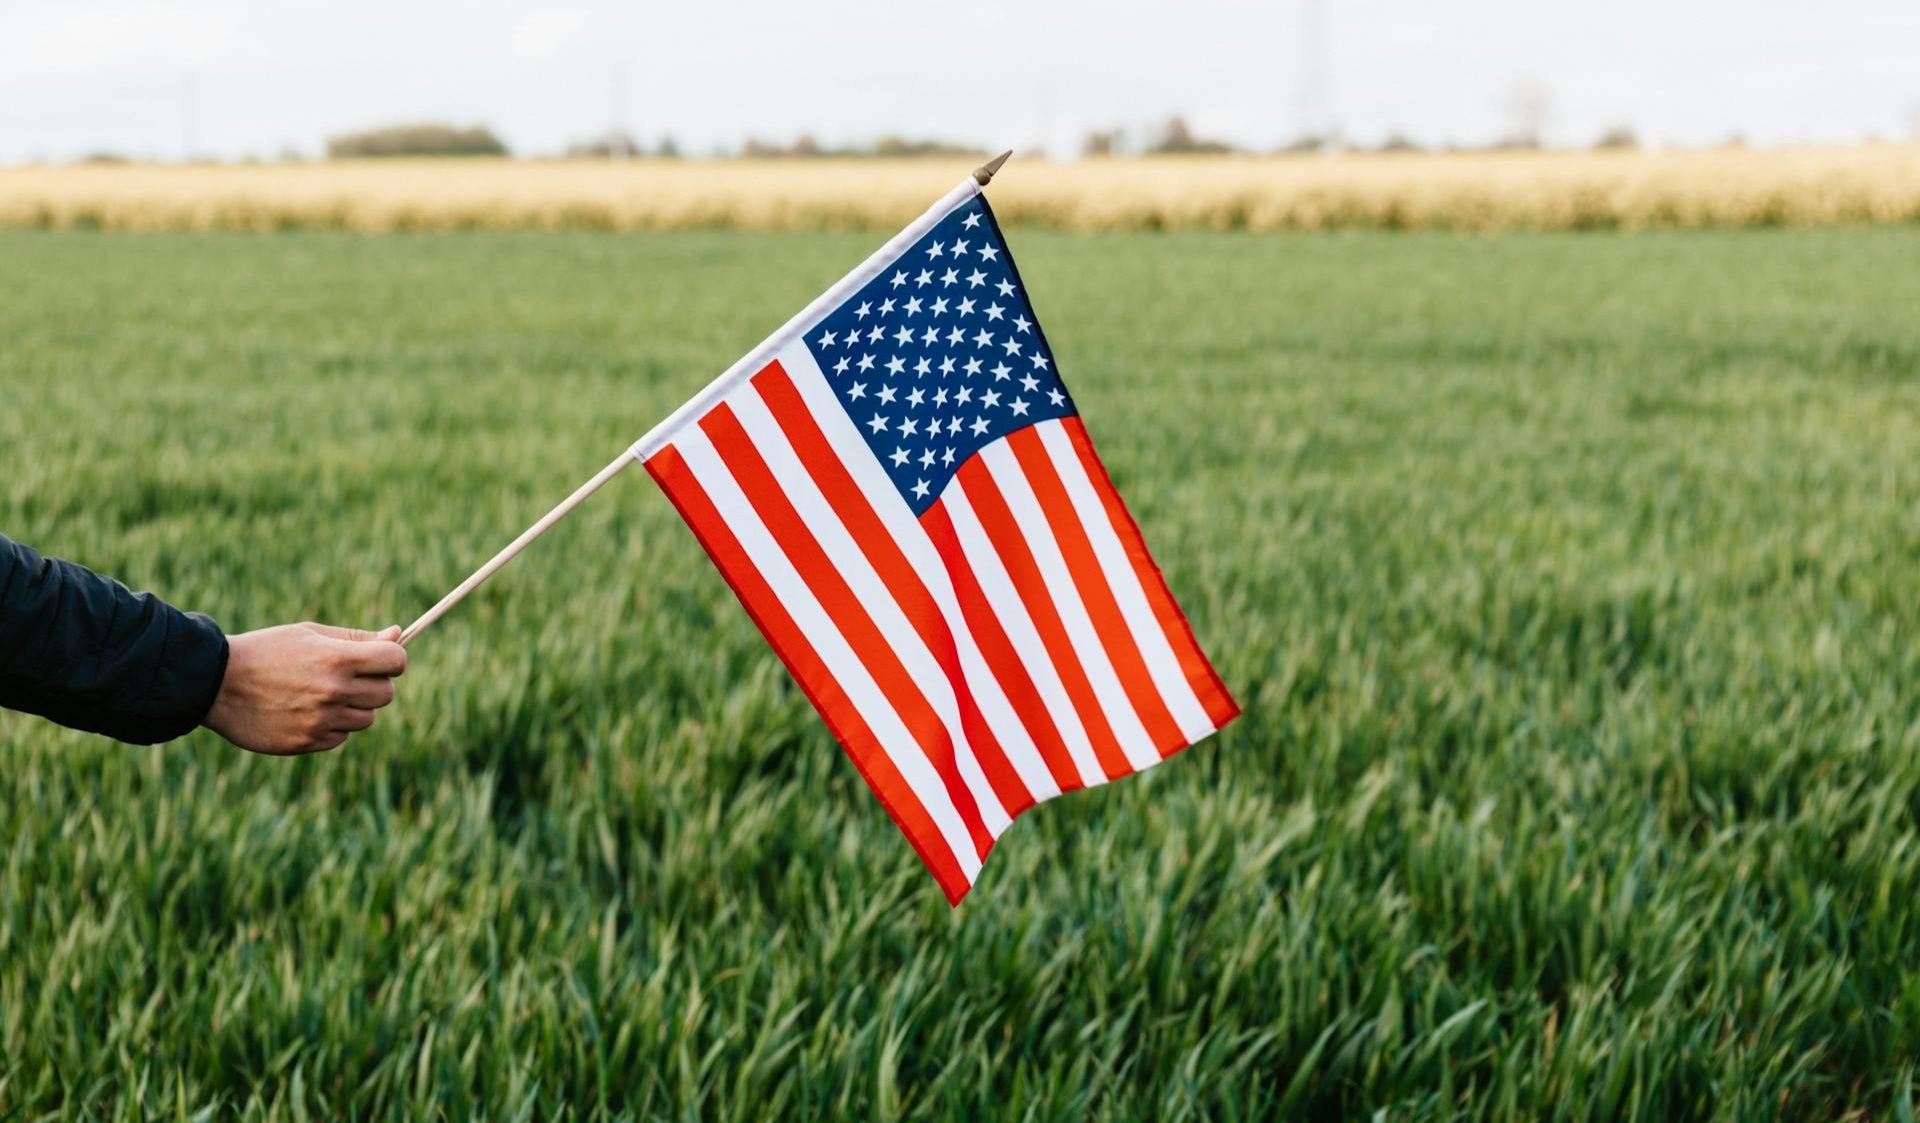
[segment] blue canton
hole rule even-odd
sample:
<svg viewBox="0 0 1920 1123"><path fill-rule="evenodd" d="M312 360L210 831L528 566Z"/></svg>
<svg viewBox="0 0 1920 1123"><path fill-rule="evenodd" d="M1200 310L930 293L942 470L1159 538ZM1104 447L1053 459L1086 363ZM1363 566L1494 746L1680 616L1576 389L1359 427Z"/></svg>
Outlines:
<svg viewBox="0 0 1920 1123"><path fill-rule="evenodd" d="M981 447L1023 427L1076 413L985 197L976 196L951 212L858 293L807 331L805 341L850 417L916 516L932 506L959 467Z"/></svg>

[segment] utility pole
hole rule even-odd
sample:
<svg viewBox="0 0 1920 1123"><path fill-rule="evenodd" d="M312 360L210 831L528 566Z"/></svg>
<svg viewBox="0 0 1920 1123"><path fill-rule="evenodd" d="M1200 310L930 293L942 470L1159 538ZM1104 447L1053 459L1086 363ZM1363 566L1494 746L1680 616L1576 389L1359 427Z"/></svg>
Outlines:
<svg viewBox="0 0 1920 1123"><path fill-rule="evenodd" d="M1335 128L1331 115L1324 0L1302 0L1303 8L1302 66L1297 108L1299 141L1317 140L1323 149L1331 149L1335 142Z"/></svg>
<svg viewBox="0 0 1920 1123"><path fill-rule="evenodd" d="M198 145L196 133L195 76L192 71L187 71L183 77L181 94L182 126L181 141L182 145L181 158L182 163L191 163L194 159Z"/></svg>
<svg viewBox="0 0 1920 1123"><path fill-rule="evenodd" d="M610 112L607 144L610 159L616 162L623 162L631 155L625 125L625 74L623 65L617 63L612 67L610 83Z"/></svg>

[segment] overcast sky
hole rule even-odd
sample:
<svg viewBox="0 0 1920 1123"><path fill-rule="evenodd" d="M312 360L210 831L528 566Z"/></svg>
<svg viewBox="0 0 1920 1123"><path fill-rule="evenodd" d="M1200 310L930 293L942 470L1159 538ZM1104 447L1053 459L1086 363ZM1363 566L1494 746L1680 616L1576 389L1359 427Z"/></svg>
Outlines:
<svg viewBox="0 0 1920 1123"><path fill-rule="evenodd" d="M64 158L100 151L176 159L187 145L221 158L319 151L329 133L401 119L487 123L520 153L551 153L604 130L615 113L642 139L670 133L691 153L757 136L784 141L805 131L833 143L893 133L1072 151L1089 127L1143 126L1177 110L1202 133L1269 147L1301 132L1306 0L1197 0L1143 5L1122 0L994 0L924 4L879 0L696 0L674 4L504 3L493 0L0 0L0 162ZM1549 140L1582 145L1616 122L1659 144L1713 144L1737 133L1754 143L1835 142L1909 135L1920 107L1920 0L1615 0L1574 4L1518 0L1326 0L1326 99L1332 118L1352 141L1371 144L1396 130L1424 143L1487 141L1503 132L1509 90L1531 78L1552 89Z"/></svg>

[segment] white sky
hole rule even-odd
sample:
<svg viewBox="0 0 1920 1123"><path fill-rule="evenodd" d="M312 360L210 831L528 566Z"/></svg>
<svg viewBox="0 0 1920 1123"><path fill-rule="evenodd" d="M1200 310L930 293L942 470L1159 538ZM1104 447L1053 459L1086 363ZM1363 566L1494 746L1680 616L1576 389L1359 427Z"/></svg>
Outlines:
<svg viewBox="0 0 1920 1123"><path fill-rule="evenodd" d="M934 4L879 0L695 0L689 3L508 3L497 0L0 0L0 162L66 158L97 150L175 159L191 136L197 152L225 158L319 151L327 134L366 125L423 118L490 124L521 154L551 153L607 128L619 72L625 125L646 141L669 132L691 153L756 135L782 141L807 131L831 143L894 133L1073 151L1090 126L1144 126L1178 110L1202 133L1264 147L1300 133L1304 0L1195 0L1152 4L1118 0L1003 0ZM1503 131L1505 95L1522 78L1541 79L1553 90L1549 140L1584 145L1609 124L1628 123L1653 144L1711 144L1738 132L1754 143L1835 142L1908 135L1920 105L1920 0L1590 0L1581 4L1512 0L1325 0L1329 107L1346 136L1367 144L1397 130L1424 142L1484 142Z"/></svg>

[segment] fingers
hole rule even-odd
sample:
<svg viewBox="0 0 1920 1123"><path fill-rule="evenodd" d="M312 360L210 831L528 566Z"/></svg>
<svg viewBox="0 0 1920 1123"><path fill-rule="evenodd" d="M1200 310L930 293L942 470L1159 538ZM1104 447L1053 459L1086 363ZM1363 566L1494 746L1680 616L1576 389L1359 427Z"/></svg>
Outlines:
<svg viewBox="0 0 1920 1123"><path fill-rule="evenodd" d="M350 707L342 707L331 711L329 723L333 728L325 735L340 734L342 741L348 733L359 732L369 728L374 724L375 716L374 710Z"/></svg>
<svg viewBox="0 0 1920 1123"><path fill-rule="evenodd" d="M397 642L373 633L361 633L369 638L340 645L339 649L345 668L355 675L366 676L396 677L404 673L407 665L407 652Z"/></svg>
<svg viewBox="0 0 1920 1123"><path fill-rule="evenodd" d="M380 676L357 676L338 692L337 701L353 708L369 710L375 710L391 704L395 696L395 688L391 679Z"/></svg>

